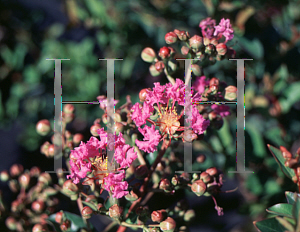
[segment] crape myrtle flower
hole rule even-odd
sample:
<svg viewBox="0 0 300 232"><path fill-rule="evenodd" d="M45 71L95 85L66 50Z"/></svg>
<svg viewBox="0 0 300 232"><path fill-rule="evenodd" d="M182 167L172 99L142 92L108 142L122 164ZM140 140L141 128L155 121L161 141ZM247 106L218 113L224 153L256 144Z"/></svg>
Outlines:
<svg viewBox="0 0 300 232"><path fill-rule="evenodd" d="M226 39L226 41L232 40L234 36L233 32L234 32L230 23L230 20L228 19L224 20L226 19L222 18L219 24L220 25L215 26L214 36L221 35L223 35Z"/></svg>
<svg viewBox="0 0 300 232"><path fill-rule="evenodd" d="M210 18L211 17L209 17L205 19L200 22L199 26L201 29L203 37L208 37L206 38L212 39L213 37L213 36L215 29L216 22L215 20Z"/></svg>
<svg viewBox="0 0 300 232"><path fill-rule="evenodd" d="M182 109L180 116L177 113L177 106L185 106L185 85L183 81L177 78L175 84L168 83L165 85L161 85L158 82L154 83L154 88L152 90L147 90L146 99L141 107L139 102L135 104L132 109L132 119L139 128L139 130L144 137L144 141L136 140L137 147L146 152L153 152L157 150L157 146L163 137L167 136L171 139L181 137L175 134L177 133L175 132L184 131L185 127L180 125L180 120L184 112ZM198 111L195 105L192 105L191 110L191 127L195 133L199 135L204 133L210 123L209 120L205 120ZM201 94L197 92L195 95L192 89L191 92L191 98L192 102L197 102L201 100ZM154 108L157 116L155 121L151 120L149 116L153 116ZM145 125L147 121L154 125L150 126ZM155 129L157 125L160 128ZM140 127L144 125L144 128Z"/></svg>
<svg viewBox="0 0 300 232"><path fill-rule="evenodd" d="M134 148L126 144L121 132L119 135L108 134L103 128L96 130L100 137L100 140L92 136L87 143L81 142L80 146L71 151L69 164L70 164L71 175L66 176L68 179L72 179L75 184L79 183L82 178L87 178L86 182L91 179L99 179L105 184L107 180L109 183L116 178L119 180L119 176L114 176L114 173L106 174L97 174L100 172L107 171L107 157L105 158L104 156L107 150L113 150L115 147L115 152L114 157L116 162L120 164L120 169L128 168L137 157L137 153L134 152ZM124 193L124 189L128 188L128 183L125 181L127 185L121 182L119 188L115 182L114 188L109 188L105 187L105 189L111 190L115 197L122 197ZM115 143L107 143L109 142L106 140L113 141L113 140L106 139L111 136L115 136ZM93 172L94 176L93 178L87 177L87 172Z"/></svg>

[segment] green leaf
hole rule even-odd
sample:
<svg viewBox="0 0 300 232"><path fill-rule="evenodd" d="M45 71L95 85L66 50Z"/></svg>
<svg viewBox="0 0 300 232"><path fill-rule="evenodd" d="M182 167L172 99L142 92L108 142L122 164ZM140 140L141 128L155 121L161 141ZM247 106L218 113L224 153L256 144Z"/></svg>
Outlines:
<svg viewBox="0 0 300 232"><path fill-rule="evenodd" d="M293 218L292 213L293 206L291 204L283 203L281 204L277 204L272 206L265 210L267 211L267 212L278 215L283 216L289 217Z"/></svg>
<svg viewBox="0 0 300 232"><path fill-rule="evenodd" d="M254 221L253 223L254 225L259 231L264 232L284 232L286 231L285 227L280 224L276 219L277 218L272 218L261 221Z"/></svg>
<svg viewBox="0 0 300 232"><path fill-rule="evenodd" d="M118 202L118 199L114 198L111 196L109 198L108 196L104 203L105 208L108 209L115 204L119 203Z"/></svg>
<svg viewBox="0 0 300 232"><path fill-rule="evenodd" d="M283 114L287 113L294 104L300 100L300 90L299 92L300 86L300 82L295 82L291 84L284 90L283 97L280 98L279 101L281 107L281 111Z"/></svg>
<svg viewBox="0 0 300 232"><path fill-rule="evenodd" d="M276 217L276 220L282 225L289 231L293 232L294 230L294 226L293 228L292 224L288 223L290 222L285 219L280 217Z"/></svg>
<svg viewBox="0 0 300 232"><path fill-rule="evenodd" d="M98 211L97 206L94 204L90 202L88 202L82 201L83 204L89 207L95 211Z"/></svg>
<svg viewBox="0 0 300 232"><path fill-rule="evenodd" d="M283 171L285 175L291 179L292 179L295 174L294 170L284 165L285 161L285 160L282 155L280 150L268 144L269 145L267 145L272 154L279 165L281 170Z"/></svg>
<svg viewBox="0 0 300 232"><path fill-rule="evenodd" d="M46 220L50 223L50 225L54 227L56 232L61 232L61 230L59 225L58 222L57 224L55 220L56 214L54 214L50 215Z"/></svg>
<svg viewBox="0 0 300 232"><path fill-rule="evenodd" d="M300 217L299 219L300 215L300 198L297 194L296 200L293 206L293 215L297 222L297 228L298 230L296 231L299 231L300 227Z"/></svg>
<svg viewBox="0 0 300 232"><path fill-rule="evenodd" d="M296 193L296 196L300 197L300 194L299 193L289 192L291 191L286 191L285 194L288 204L292 204L292 206L295 202L296 201L294 193L295 195Z"/></svg>

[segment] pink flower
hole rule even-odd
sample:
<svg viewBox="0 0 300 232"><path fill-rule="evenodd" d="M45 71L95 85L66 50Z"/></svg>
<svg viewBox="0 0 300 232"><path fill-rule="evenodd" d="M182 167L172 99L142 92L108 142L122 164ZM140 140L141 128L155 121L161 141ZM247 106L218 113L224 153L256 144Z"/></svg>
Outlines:
<svg viewBox="0 0 300 232"><path fill-rule="evenodd" d="M233 32L234 32L230 23L230 20L228 19L224 20L226 19L222 18L218 26L215 26L214 36L218 36L216 35L221 34L226 38L226 41L228 41L232 39L234 37Z"/></svg>
<svg viewBox="0 0 300 232"><path fill-rule="evenodd" d="M106 110L107 104L107 100L106 96L102 95L101 95L97 97L97 101L98 100L100 104L99 105L100 108L104 110L105 108ZM114 100L114 105L115 105L119 102L118 100Z"/></svg>
<svg viewBox="0 0 300 232"><path fill-rule="evenodd" d="M160 141L161 136L160 135L158 130L155 130L155 126L153 125L150 127L146 125L145 126L142 130L142 128L138 128L138 129L143 136L144 134L144 141L135 140L137 141L135 141L138 147L142 150L149 153L153 152L157 150L157 146Z"/></svg>
<svg viewBox="0 0 300 232"><path fill-rule="evenodd" d="M206 37L210 39L214 36L213 35L215 28L214 28L216 24L216 22L213 18L212 20L210 17L205 19L200 22L199 27L201 27L201 29L203 37Z"/></svg>
<svg viewBox="0 0 300 232"><path fill-rule="evenodd" d="M158 103L166 104L168 99L166 98L164 93L166 86L161 86L159 82L154 83L155 86L152 91L147 91L147 93L146 100L149 105L153 106L154 104L155 103L160 104Z"/></svg>
<svg viewBox="0 0 300 232"><path fill-rule="evenodd" d="M194 104L192 107L192 125L191 125L194 132L198 134L203 134L205 130L206 130L210 123L210 121L209 120L205 120L201 114L199 112L196 106Z"/></svg>
<svg viewBox="0 0 300 232"><path fill-rule="evenodd" d="M128 191L124 191L128 188L128 184L126 181L122 181L125 177L125 172L120 172L122 173L114 174L116 173L111 173L106 177L104 179L104 188L108 191L113 193L112 197L113 196L115 198L120 198L128 194Z"/></svg>
<svg viewBox="0 0 300 232"><path fill-rule="evenodd" d="M127 145L122 146L118 146L115 150L115 156L114 156L116 161L120 164L121 168L125 168L130 166L132 163L137 157L137 153L135 151L134 153L134 148L129 145L125 144ZM126 155L127 153L127 157Z"/></svg>
<svg viewBox="0 0 300 232"><path fill-rule="evenodd" d="M195 82L193 86L191 87L200 94L202 94L205 90L205 88L208 84L209 86L209 81L204 80L207 78L204 76L200 76L202 77L197 77Z"/></svg>
<svg viewBox="0 0 300 232"><path fill-rule="evenodd" d="M230 111L230 107L222 104L222 105L213 104L211 107L214 111L222 117L225 117L230 115L231 114Z"/></svg>
<svg viewBox="0 0 300 232"><path fill-rule="evenodd" d="M71 175L67 175L67 179L73 179L74 177L73 183L78 184L80 180L81 179L86 177L87 172L90 172L91 170L91 163L79 159L75 160L72 160L72 158L69 162L71 167Z"/></svg>
<svg viewBox="0 0 300 232"><path fill-rule="evenodd" d="M146 123L146 119L149 118L154 109L153 107L146 102L144 102L142 108L140 108L139 103L136 103L132 108L133 112L131 117L132 119L138 127Z"/></svg>

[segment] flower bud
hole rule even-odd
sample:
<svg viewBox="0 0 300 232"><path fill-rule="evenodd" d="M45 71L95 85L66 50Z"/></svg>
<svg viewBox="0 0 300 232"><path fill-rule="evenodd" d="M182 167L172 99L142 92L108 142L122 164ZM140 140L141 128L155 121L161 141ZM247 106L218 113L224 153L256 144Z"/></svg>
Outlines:
<svg viewBox="0 0 300 232"><path fill-rule="evenodd" d="M188 222L192 221L195 217L195 211L192 209L190 209L186 211L183 218L184 220L184 221Z"/></svg>
<svg viewBox="0 0 300 232"><path fill-rule="evenodd" d="M46 231L45 227L41 224L35 224L33 228L32 227L32 232L41 232Z"/></svg>
<svg viewBox="0 0 300 232"><path fill-rule="evenodd" d="M38 182L44 183L45 185L49 185L51 183L52 179L49 173L41 173L41 174L38 178Z"/></svg>
<svg viewBox="0 0 300 232"><path fill-rule="evenodd" d="M157 227L149 227L149 232L160 232L160 229Z"/></svg>
<svg viewBox="0 0 300 232"><path fill-rule="evenodd" d="M206 46L211 43L209 38L205 37L203 37L203 42L204 46Z"/></svg>
<svg viewBox="0 0 300 232"><path fill-rule="evenodd" d="M138 199L138 196L132 189L125 197L126 200L130 201L134 201Z"/></svg>
<svg viewBox="0 0 300 232"><path fill-rule="evenodd" d="M15 200L11 203L11 210L12 212L16 212L21 211L23 205L21 200L19 199Z"/></svg>
<svg viewBox="0 0 300 232"><path fill-rule="evenodd" d="M18 192L19 188L19 186L18 182L14 179L10 180L8 183L9 187L12 192Z"/></svg>
<svg viewBox="0 0 300 232"><path fill-rule="evenodd" d="M175 29L174 32L178 37L179 40L184 41L186 41L189 37L190 39L190 36L188 32L186 31L180 31Z"/></svg>
<svg viewBox="0 0 300 232"><path fill-rule="evenodd" d="M11 166L10 171L10 175L13 177L19 176L24 170L23 166L20 164L15 164Z"/></svg>
<svg viewBox="0 0 300 232"><path fill-rule="evenodd" d="M155 51L151 48L148 47L144 49L141 54L141 57L145 62L152 63L156 57Z"/></svg>
<svg viewBox="0 0 300 232"><path fill-rule="evenodd" d="M5 170L3 171L1 171L0 175L0 179L3 183L4 182L8 181L10 177L8 172Z"/></svg>
<svg viewBox="0 0 300 232"><path fill-rule="evenodd" d="M180 180L176 174L174 177L172 177L171 183L175 186L179 184L180 182Z"/></svg>
<svg viewBox="0 0 300 232"><path fill-rule="evenodd" d="M215 77L214 77L212 78L211 78L209 82L209 86L210 86L214 85L219 86L219 79Z"/></svg>
<svg viewBox="0 0 300 232"><path fill-rule="evenodd" d="M176 224L175 220L170 217L167 218L167 219L160 223L160 228L162 231L169 232L173 232L175 230Z"/></svg>
<svg viewBox="0 0 300 232"><path fill-rule="evenodd" d="M120 218L122 214L123 210L124 209L116 204L115 204L109 208L109 216L112 218Z"/></svg>
<svg viewBox="0 0 300 232"><path fill-rule="evenodd" d="M217 118L218 114L214 111L213 111L209 113L208 116L209 120L211 120L211 121Z"/></svg>
<svg viewBox="0 0 300 232"><path fill-rule="evenodd" d="M74 195L77 194L78 190L78 189L77 185L72 182L72 180L66 180L64 184L63 185L63 189L66 193L66 194L70 195Z"/></svg>
<svg viewBox="0 0 300 232"><path fill-rule="evenodd" d="M63 212L57 212L55 216L55 221L59 224L63 223L62 222L63 214Z"/></svg>
<svg viewBox="0 0 300 232"><path fill-rule="evenodd" d="M207 168L206 173L207 173L211 176L215 176L215 178L218 174L218 172L217 168L213 167L212 167L208 169Z"/></svg>
<svg viewBox="0 0 300 232"><path fill-rule="evenodd" d="M70 220L66 219L68 220L66 220L60 225L60 229L63 231L67 231L71 226L71 224Z"/></svg>
<svg viewBox="0 0 300 232"><path fill-rule="evenodd" d="M195 76L201 76L201 70L200 66L196 64L192 64L191 66L192 72L193 72Z"/></svg>
<svg viewBox="0 0 300 232"><path fill-rule="evenodd" d="M88 195L86 199L85 198L85 202L91 202L89 203L97 204L98 203L97 198L95 195Z"/></svg>
<svg viewBox="0 0 300 232"><path fill-rule="evenodd" d="M157 70L154 64L153 64L149 67L149 71L151 75L155 77L156 76L160 75L162 73L162 69L161 71L157 71Z"/></svg>
<svg viewBox="0 0 300 232"><path fill-rule="evenodd" d="M284 159L288 160L292 158L293 156L292 155L285 147L281 146L280 145L280 150Z"/></svg>
<svg viewBox="0 0 300 232"><path fill-rule="evenodd" d="M225 55L227 51L227 47L226 44L222 43L219 44L218 45L217 43L216 48L218 55L224 56Z"/></svg>
<svg viewBox="0 0 300 232"><path fill-rule="evenodd" d="M63 111L63 112L67 114L71 114L74 113L74 108L75 110L74 105L70 104L66 104L65 106L64 104Z"/></svg>
<svg viewBox="0 0 300 232"><path fill-rule="evenodd" d="M163 179L160 181L159 188L160 189L161 189L165 191L166 192L170 192L171 188L171 184L169 180L167 179Z"/></svg>
<svg viewBox="0 0 300 232"><path fill-rule="evenodd" d="M178 37L177 37L176 33L172 32L168 32L165 36L165 40L167 44L172 44L176 42Z"/></svg>
<svg viewBox="0 0 300 232"><path fill-rule="evenodd" d="M93 210L91 208L87 206L85 206L82 210L82 214L83 218L87 219L91 218L92 214L93 214Z"/></svg>
<svg viewBox="0 0 300 232"><path fill-rule="evenodd" d="M40 148L40 152L46 156L48 156L48 150L50 143L48 141L44 142L44 143Z"/></svg>
<svg viewBox="0 0 300 232"><path fill-rule="evenodd" d="M206 185L202 180L198 180L196 181L192 184L191 189L197 196L201 196L205 193L206 189Z"/></svg>
<svg viewBox="0 0 300 232"><path fill-rule="evenodd" d="M44 209L45 205L43 201L39 200L35 201L34 201L31 206L32 210L37 213L41 213Z"/></svg>
<svg viewBox="0 0 300 232"><path fill-rule="evenodd" d="M51 158L49 157L54 157L55 153L55 145L53 144L49 144L48 149L48 151L46 157Z"/></svg>
<svg viewBox="0 0 300 232"><path fill-rule="evenodd" d="M68 113L62 112L62 116L63 120L67 123L70 123L72 120L73 122L73 120L75 116L73 113Z"/></svg>
<svg viewBox="0 0 300 232"><path fill-rule="evenodd" d="M169 57L170 55L171 50L167 47L165 45L164 47L160 48L159 53L158 55L163 59L165 59Z"/></svg>
<svg viewBox="0 0 300 232"><path fill-rule="evenodd" d="M210 182L214 180L213 179L211 175L210 175L206 172L202 172L200 175L200 180L202 180L205 184Z"/></svg>
<svg viewBox="0 0 300 232"><path fill-rule="evenodd" d="M186 46L182 46L181 48L181 52L183 55L187 55L189 53L190 49Z"/></svg>
<svg viewBox="0 0 300 232"><path fill-rule="evenodd" d="M156 71L159 71L157 72L161 73L165 67L164 63L161 61L159 61L155 63L155 67Z"/></svg>
<svg viewBox="0 0 300 232"><path fill-rule="evenodd" d="M154 222L161 222L167 218L168 214L167 214L166 210L156 210L158 211L153 211L151 215L151 220Z"/></svg>
<svg viewBox="0 0 300 232"><path fill-rule="evenodd" d="M98 137L99 135L97 132L98 129L101 129L101 127L98 123L98 125L92 125L90 128L90 132L93 136Z"/></svg>
<svg viewBox="0 0 300 232"><path fill-rule="evenodd" d="M199 49L200 48L201 48L203 44L203 40L201 36L195 35L189 39L189 43L190 47L194 50L192 51L198 51Z"/></svg>
<svg viewBox="0 0 300 232"><path fill-rule="evenodd" d="M145 101L147 96L147 92L150 90L151 92L151 89L149 88L144 88L146 89L142 89L139 93L139 98L141 102L144 102Z"/></svg>
<svg viewBox="0 0 300 232"><path fill-rule="evenodd" d="M212 44L208 44L205 48L205 53L209 54L210 55L214 53L215 51L215 46Z"/></svg>
<svg viewBox="0 0 300 232"><path fill-rule="evenodd" d="M120 122L115 122L115 126L114 124L116 135L119 135L120 131L122 133L124 130L124 125Z"/></svg>
<svg viewBox="0 0 300 232"><path fill-rule="evenodd" d="M136 167L135 170L135 178L140 179L140 180L145 178L147 176L148 172L149 171L147 166L145 165L140 165Z"/></svg>
<svg viewBox="0 0 300 232"><path fill-rule="evenodd" d="M20 186L26 189L28 186L30 182L30 175L27 173L22 174L21 177L20 175L18 179Z"/></svg>
<svg viewBox="0 0 300 232"><path fill-rule="evenodd" d="M84 138L84 136L80 133L76 133L73 137L73 143L76 145L80 144L80 143Z"/></svg>
<svg viewBox="0 0 300 232"><path fill-rule="evenodd" d="M42 119L44 120L40 120L36 125L36 129L37 133L43 136L47 135L50 132L51 128L50 122L46 119Z"/></svg>
<svg viewBox="0 0 300 232"><path fill-rule="evenodd" d="M237 97L237 88L234 86L229 86L225 88L225 96L224 96L226 100L232 101L236 99Z"/></svg>
<svg viewBox="0 0 300 232"><path fill-rule="evenodd" d="M206 156L204 154L200 154L197 158L196 161L199 163L204 163L206 159Z"/></svg>
<svg viewBox="0 0 300 232"><path fill-rule="evenodd" d="M182 135L182 138L183 142L187 142L190 143L194 140L197 139L197 134L194 133L194 131L189 129L189 130L184 131L181 135Z"/></svg>
<svg viewBox="0 0 300 232"><path fill-rule="evenodd" d="M6 225L8 229L12 230L16 230L16 223L17 223L15 219L16 218L10 217L8 217L5 222Z"/></svg>
<svg viewBox="0 0 300 232"><path fill-rule="evenodd" d="M31 168L30 171L30 176L33 177L38 177L40 175L41 171L39 167L35 166Z"/></svg>

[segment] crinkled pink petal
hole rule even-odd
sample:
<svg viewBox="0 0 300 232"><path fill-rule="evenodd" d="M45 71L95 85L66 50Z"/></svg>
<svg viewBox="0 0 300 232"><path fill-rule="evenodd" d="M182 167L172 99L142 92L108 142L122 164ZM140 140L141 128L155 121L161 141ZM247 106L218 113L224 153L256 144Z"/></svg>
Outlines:
<svg viewBox="0 0 300 232"><path fill-rule="evenodd" d="M192 106L192 125L191 125L194 132L198 134L203 134L205 130L206 130L210 123L210 121L209 120L205 120L202 115L201 115L196 107L197 106Z"/></svg>
<svg viewBox="0 0 300 232"><path fill-rule="evenodd" d="M205 87L209 84L209 81L204 80L207 78L204 76L200 76L202 77L197 77L195 82L192 88L196 91L201 94L205 91Z"/></svg>
<svg viewBox="0 0 300 232"><path fill-rule="evenodd" d="M135 140L137 141L135 141L138 147L142 150L149 153L153 152L157 150L157 146L160 141L161 136L160 135L158 130L155 130L155 126L153 125L150 127L146 125L145 126L142 130L142 128L138 128L140 132L140 133L144 135L144 141Z"/></svg>
<svg viewBox="0 0 300 232"><path fill-rule="evenodd" d="M143 126L141 125L146 124L146 121L150 116L154 109L153 106L149 105L146 101L145 103L144 101L142 109L139 105L139 103L136 103L132 108L133 112L131 117L132 119L138 127Z"/></svg>
<svg viewBox="0 0 300 232"><path fill-rule="evenodd" d="M222 34L226 39L227 41L232 39L234 37L233 32L234 32L230 23L230 20L228 19L224 20L226 19L222 18L219 24L220 25L215 26L214 36L219 35L217 34Z"/></svg>

